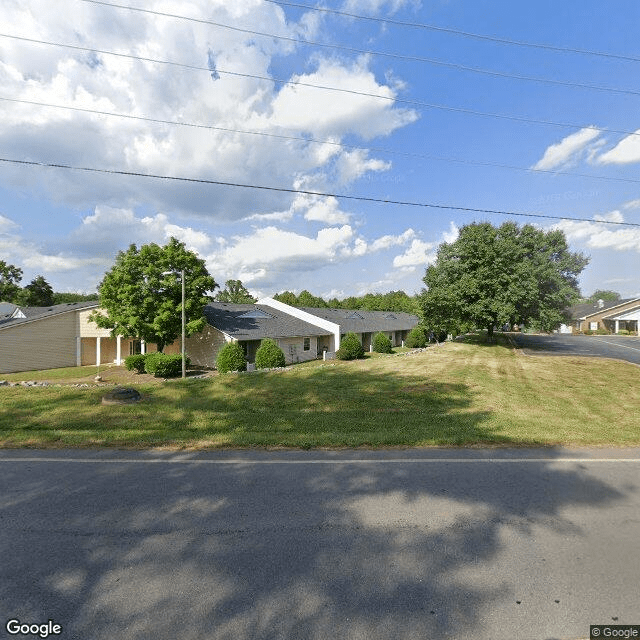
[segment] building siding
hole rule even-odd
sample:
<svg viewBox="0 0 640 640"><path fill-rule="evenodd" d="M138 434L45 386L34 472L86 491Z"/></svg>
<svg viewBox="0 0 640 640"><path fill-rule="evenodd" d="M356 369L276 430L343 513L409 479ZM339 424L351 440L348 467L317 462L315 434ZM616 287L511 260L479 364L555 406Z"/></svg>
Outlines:
<svg viewBox="0 0 640 640"><path fill-rule="evenodd" d="M218 330L210 326L206 326L202 332L187 338L185 344L185 351L192 364L211 368L215 367L217 356L220 350L229 340L225 334ZM176 353L180 353L180 340L170 345L172 352L165 348L165 353L172 353L175 346L177 349Z"/></svg>
<svg viewBox="0 0 640 640"><path fill-rule="evenodd" d="M317 359L318 355L318 345L316 336L306 336L310 341L310 348L306 352L304 349L304 337L282 338L275 340L284 353L286 363L289 364L308 361Z"/></svg>
<svg viewBox="0 0 640 640"><path fill-rule="evenodd" d="M65 313L59 315L28 322L4 329L0 332L0 373L4 373L76 366L77 344L76 340L77 330L76 313Z"/></svg>

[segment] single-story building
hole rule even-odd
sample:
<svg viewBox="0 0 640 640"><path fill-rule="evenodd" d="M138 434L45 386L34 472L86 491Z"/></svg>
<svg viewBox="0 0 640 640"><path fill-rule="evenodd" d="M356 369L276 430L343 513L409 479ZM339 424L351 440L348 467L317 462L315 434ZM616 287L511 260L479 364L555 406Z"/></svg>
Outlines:
<svg viewBox="0 0 640 640"><path fill-rule="evenodd" d="M273 338L284 352L287 363L300 362L322 357L323 352L336 352L345 333L353 332L358 335L365 349L369 349L374 334L380 331L386 333L395 345L400 345L410 329L418 324L417 316L405 313L333 309L296 308L265 297L256 304L238 304L211 302L203 310L208 323L203 331L186 339L185 350L192 363L201 366L214 367L219 350L226 342L237 341L243 346L249 362L253 362L261 339ZM96 364L121 363L127 355L156 351L156 346L135 338L122 336L112 337L108 329L100 328L88 318L99 306L98 300L41 307L5 307L7 312L0 317L0 373ZM164 349L164 353L180 353L180 339Z"/></svg>
<svg viewBox="0 0 640 640"><path fill-rule="evenodd" d="M600 300L596 302L577 305L571 308L571 328L576 331L594 331L603 329L612 333L618 333L621 329L640 334L640 298L630 298L616 301L606 301Z"/></svg>

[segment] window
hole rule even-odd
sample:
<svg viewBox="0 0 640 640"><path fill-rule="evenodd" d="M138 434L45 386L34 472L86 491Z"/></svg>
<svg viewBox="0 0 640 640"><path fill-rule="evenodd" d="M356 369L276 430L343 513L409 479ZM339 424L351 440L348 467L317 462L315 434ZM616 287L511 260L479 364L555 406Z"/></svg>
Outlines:
<svg viewBox="0 0 640 640"><path fill-rule="evenodd" d="M132 355L141 354L142 350L141 349L141 340L131 340L129 343L129 355Z"/></svg>
<svg viewBox="0 0 640 640"><path fill-rule="evenodd" d="M357 312L355 311L346 316L347 319L364 319L364 317Z"/></svg>
<svg viewBox="0 0 640 640"><path fill-rule="evenodd" d="M303 350L305 351L309 351L310 349L310 339L309 337L305 337L303 340Z"/></svg>
<svg viewBox="0 0 640 640"><path fill-rule="evenodd" d="M597 321L595 322L590 322L590 330L597 330L598 328L598 323Z"/></svg>

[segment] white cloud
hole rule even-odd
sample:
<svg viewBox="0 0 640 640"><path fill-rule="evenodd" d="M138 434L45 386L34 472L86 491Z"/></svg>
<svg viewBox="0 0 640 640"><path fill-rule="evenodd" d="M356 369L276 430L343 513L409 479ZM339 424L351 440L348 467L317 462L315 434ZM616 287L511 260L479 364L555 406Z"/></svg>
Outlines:
<svg viewBox="0 0 640 640"><path fill-rule="evenodd" d="M600 135L599 131L592 127L587 127L566 137L561 142L552 145L547 148L543 156L533 167L534 170L550 170L568 166L577 161L593 144Z"/></svg>
<svg viewBox="0 0 640 640"><path fill-rule="evenodd" d="M623 164L640 162L640 128L634 135L630 135L621 140L614 148L600 155L597 159L598 163L603 164Z"/></svg>
<svg viewBox="0 0 640 640"><path fill-rule="evenodd" d="M398 236L388 235L383 236L375 240L371 245L370 249L373 251L385 250L391 247L405 244L414 238L416 234L413 229L408 229Z"/></svg>
<svg viewBox="0 0 640 640"><path fill-rule="evenodd" d="M624 217L620 211L614 211L607 214L594 217L594 222L569 221L563 221L554 226L554 228L561 229L565 234L569 242L575 242L592 249L608 249L616 251L635 251L640 253L640 228L634 227L616 227L612 225L602 223L603 221L624 222Z"/></svg>
<svg viewBox="0 0 640 640"><path fill-rule="evenodd" d="M451 221L449 230L443 233L440 240L433 242L426 242L417 238L413 238L411 244L404 253L395 257L392 263L394 267L405 271L414 272L419 267L425 268L436 260L438 246L443 242L450 243L457 239L459 231L457 226Z"/></svg>
<svg viewBox="0 0 640 640"><path fill-rule="evenodd" d="M289 188L301 177L322 173L346 184L368 172L389 168L382 161L367 158L366 152L344 152L340 146L235 133L234 129L297 137L306 136L340 143L347 134L367 139L389 133L416 120L417 112L396 107L394 88L376 80L364 56L352 64L318 59L316 72L293 75L291 79L386 96L389 100L289 85L223 73L227 71L269 78L273 56L294 52L295 44L278 39L247 38L245 33L210 28L204 24L122 11L85 3L75 9L73 22L49 0L33 0L28 6L14 2L0 3L0 22L11 25L14 34L199 66L216 65L218 80L211 73L67 49L4 41L0 80L5 92L19 99L204 125L221 129L191 128L22 104L4 103L0 128L0 144L16 156L42 161ZM156 209L233 220L288 210L293 197L289 194L264 191L257 200L255 190L204 186L165 180L131 179L67 171L20 170L5 171L14 184L55 194L58 201L78 207L94 207L97 202L124 209L141 202ZM222 22L231 20L241 28L256 29L294 38L313 35L323 21L313 12L304 13L297 22L288 21L282 7L257 0L217 1L195 0L175 6L176 13ZM167 11L167 2L151 0L144 7Z"/></svg>
<svg viewBox="0 0 640 640"><path fill-rule="evenodd" d="M626 210L640 209L640 199L636 199L625 203L622 207Z"/></svg>

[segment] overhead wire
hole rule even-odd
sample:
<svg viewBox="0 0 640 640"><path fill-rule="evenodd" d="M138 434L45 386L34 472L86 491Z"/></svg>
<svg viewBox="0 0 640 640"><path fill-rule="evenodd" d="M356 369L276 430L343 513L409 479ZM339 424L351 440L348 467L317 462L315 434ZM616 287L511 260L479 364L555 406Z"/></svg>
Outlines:
<svg viewBox="0 0 640 640"><path fill-rule="evenodd" d="M371 21L384 24L423 29L506 45L547 50L556 52L576 54L621 60L633 62L640 62L640 56L631 55L554 45L517 40L466 31L458 29L436 25L372 16L366 16L330 8L314 6L282 0L263 0L266 2L277 5L294 7L312 11L316 11L360 20ZM81 0L85 2L109 5L110 3L94 0Z"/></svg>
<svg viewBox="0 0 640 640"><path fill-rule="evenodd" d="M162 60L92 48L46 42L42 40L42 44L53 44L57 46L126 58L155 63L166 64L230 76L261 80L289 86L298 86L315 89L373 98L395 103L404 104L411 106L489 118L499 119L517 122L563 128L580 129L585 128L583 124L545 120L516 115L482 111L478 110L398 97L393 95L385 95L332 86L294 80L289 80L216 68L202 67ZM640 131L634 131L604 127L590 126L589 128L605 133L612 133L630 136L640 136ZM19 39L26 40L30 39L20 37Z"/></svg>
<svg viewBox="0 0 640 640"><path fill-rule="evenodd" d="M548 85L634 96L640 96L640 91L631 89L604 86L585 83L511 73L479 67L475 67L438 59L365 49L361 49L344 45L327 43L285 36L248 29L212 21L205 21L210 25L229 30L272 39L278 39L301 45L319 47L343 51L355 54L389 58L407 61L424 63L436 66L503 79L510 79ZM47 41L4 33L0 33L0 37L47 45L94 52L193 69L211 70L209 68L150 58L101 50L92 48ZM148 9L144 12L157 13ZM123 8L118 5L112 5L118 8ZM173 17L179 17L172 14L167 14Z"/></svg>
<svg viewBox="0 0 640 640"><path fill-rule="evenodd" d="M49 163L0 157L0 162L47 168L62 169L95 173L155 179L258 190L323 197L330 197L354 201L391 205L457 211L467 213L474 213L572 221L633 227L640 227L640 223L608 220L597 220L567 216L555 216L541 213L519 212L423 202L396 200L327 192L314 191L296 188L291 188L195 178L110 169L77 166L58 163Z"/></svg>
<svg viewBox="0 0 640 640"><path fill-rule="evenodd" d="M607 176L532 167L528 167L483 161L475 161L467 159L399 151L382 147L354 145L330 140L323 140L314 138L242 129L181 121L163 119L67 105L62 105L37 101L12 98L0 95L0 101L73 111L77 112L159 124L216 131L238 134L258 136L283 140L338 147L354 151L363 151L388 154L417 159L454 163L492 168L514 170L524 172L567 176L598 180L640 184L640 179L612 176Z"/></svg>

